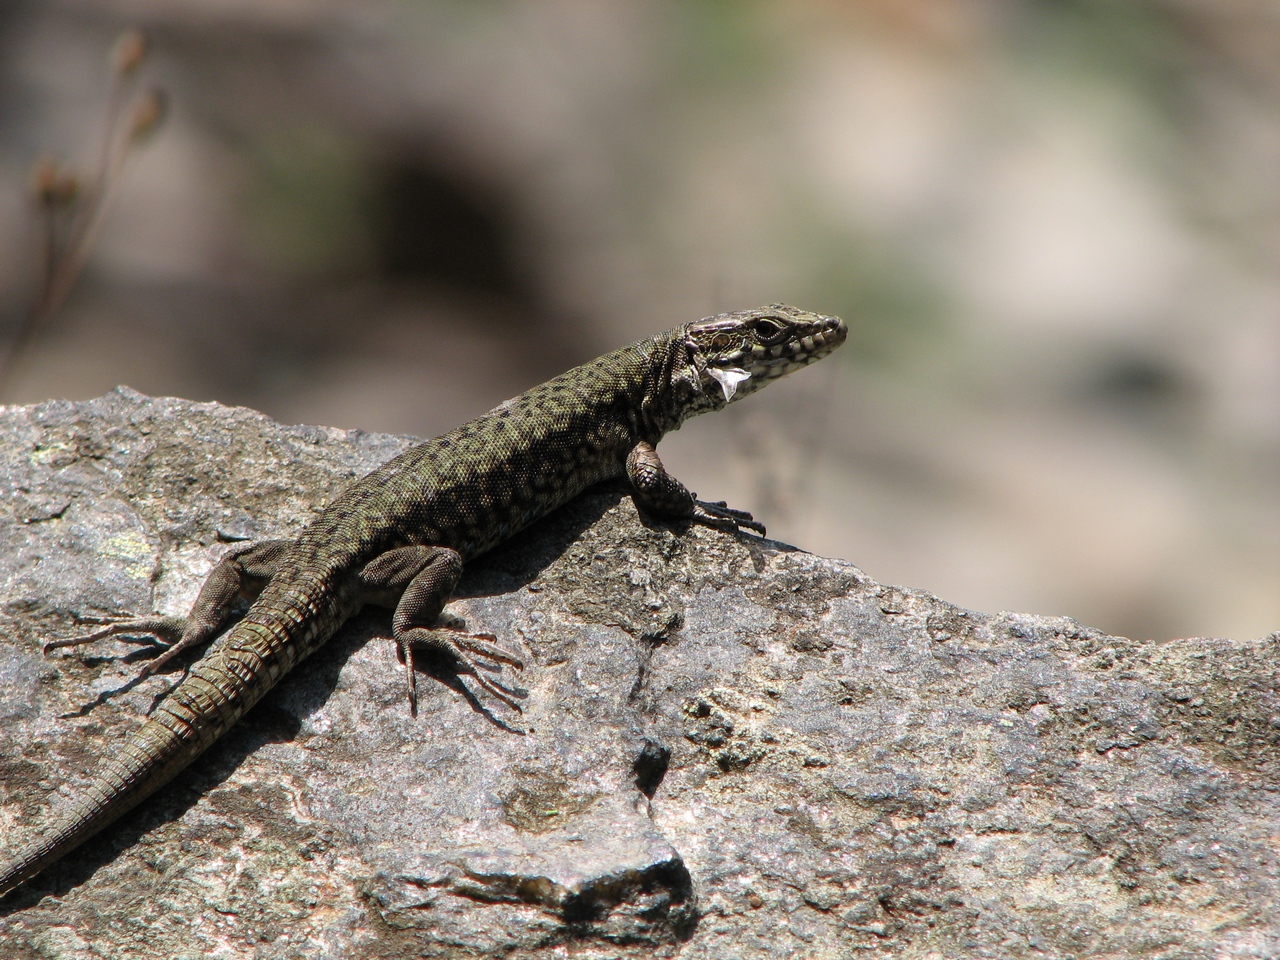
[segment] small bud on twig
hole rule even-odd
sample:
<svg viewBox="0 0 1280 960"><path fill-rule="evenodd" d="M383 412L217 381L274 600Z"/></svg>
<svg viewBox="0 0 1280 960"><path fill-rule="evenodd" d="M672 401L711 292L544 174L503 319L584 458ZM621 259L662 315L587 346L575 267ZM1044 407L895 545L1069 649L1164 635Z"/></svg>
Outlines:
<svg viewBox="0 0 1280 960"><path fill-rule="evenodd" d="M112 64L118 76L127 77L135 73L146 57L150 45L147 36L141 29L130 29L121 34L112 50Z"/></svg>
<svg viewBox="0 0 1280 960"><path fill-rule="evenodd" d="M61 170L53 158L45 157L36 164L32 172L32 189L39 204L46 208L59 208L69 206L76 198L79 192L79 181L75 174Z"/></svg>
<svg viewBox="0 0 1280 960"><path fill-rule="evenodd" d="M42 205L50 205L58 173L57 162L50 157L43 157L33 168L31 177L32 191Z"/></svg>
<svg viewBox="0 0 1280 960"><path fill-rule="evenodd" d="M134 142L145 140L158 128L165 118L167 107L167 97L161 88L151 88L139 99L135 106L130 128L129 139Z"/></svg>

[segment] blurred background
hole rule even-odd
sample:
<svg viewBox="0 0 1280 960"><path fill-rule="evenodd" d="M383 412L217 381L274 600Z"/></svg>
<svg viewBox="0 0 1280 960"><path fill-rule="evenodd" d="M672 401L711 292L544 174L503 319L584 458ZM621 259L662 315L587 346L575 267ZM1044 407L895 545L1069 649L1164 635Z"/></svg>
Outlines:
<svg viewBox="0 0 1280 960"><path fill-rule="evenodd" d="M63 306L41 321L0 385L5 403L94 397L123 382L141 391L252 406L278 419L431 436L574 364L650 333L720 311L780 300L846 317L854 333L837 356L718 416L693 421L662 445L667 465L695 491L757 512L773 535L818 553L850 559L880 581L920 587L971 608L1061 614L1137 639L1198 635L1258 637L1280 625L1280 5L1216 0L510 0L9 0L0 7L0 320L16 331L40 294L42 225L30 184L41 156L91 171L112 94L111 47L124 27L144 27L153 44L135 82L164 88L167 118L117 172L81 277Z"/></svg>

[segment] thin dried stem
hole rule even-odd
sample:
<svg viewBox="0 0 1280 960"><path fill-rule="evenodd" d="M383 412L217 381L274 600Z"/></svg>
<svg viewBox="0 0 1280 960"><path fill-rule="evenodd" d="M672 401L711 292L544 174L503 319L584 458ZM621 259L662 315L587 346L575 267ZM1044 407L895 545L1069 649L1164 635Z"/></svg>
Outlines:
<svg viewBox="0 0 1280 960"><path fill-rule="evenodd" d="M26 311L0 354L0 392L39 331L64 304L83 269L99 233L108 202L133 147L145 140L162 123L166 108L163 92L153 88L134 103L126 130L121 123L125 107L136 89L138 72L148 50L147 37L139 30L122 33L112 52L112 78L93 174L83 188L76 178L59 170L55 162L46 159L36 166L33 185L40 208L40 225L43 232L40 293L33 307Z"/></svg>

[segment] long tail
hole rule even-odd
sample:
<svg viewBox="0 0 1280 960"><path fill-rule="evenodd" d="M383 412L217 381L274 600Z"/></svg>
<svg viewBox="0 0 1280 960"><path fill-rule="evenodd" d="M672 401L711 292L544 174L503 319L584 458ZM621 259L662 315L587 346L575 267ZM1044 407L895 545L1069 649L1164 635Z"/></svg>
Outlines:
<svg viewBox="0 0 1280 960"><path fill-rule="evenodd" d="M41 838L0 866L0 896L4 895L87 841L171 780L226 732L297 662L328 638L314 635L299 644L282 621L272 618L245 619L235 626L221 647L202 659L135 733L112 755L103 759L101 774L59 812Z"/></svg>

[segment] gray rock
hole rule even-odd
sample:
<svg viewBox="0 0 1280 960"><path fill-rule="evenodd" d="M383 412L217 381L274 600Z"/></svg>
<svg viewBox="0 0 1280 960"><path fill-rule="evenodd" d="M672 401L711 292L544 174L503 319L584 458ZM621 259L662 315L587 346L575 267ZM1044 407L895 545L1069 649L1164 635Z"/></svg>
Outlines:
<svg viewBox="0 0 1280 960"><path fill-rule="evenodd" d="M1280 701L1276 690L1278 635L1246 642L1197 638L1152 645L1103 635L1067 619L965 611L920 591L877 585L853 566L747 536L645 525L620 486L594 491L469 567L453 612L522 653L529 696L523 718L484 708L426 676L419 718L410 719L385 612L363 613L171 786L0 907L0 955L7 957L846 957L1277 957L1280 947ZM146 651L115 640L66 656L42 657L41 642L80 631L80 620L134 611L184 612L226 538L294 535L342 485L402 449L410 439L276 424L248 410L142 396L123 389L95 401L0 409L0 618L0 848L8 850L38 827L56 792L75 791L178 674L129 683Z"/></svg>

